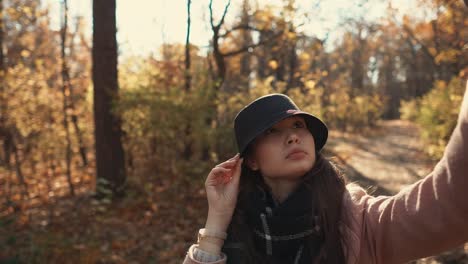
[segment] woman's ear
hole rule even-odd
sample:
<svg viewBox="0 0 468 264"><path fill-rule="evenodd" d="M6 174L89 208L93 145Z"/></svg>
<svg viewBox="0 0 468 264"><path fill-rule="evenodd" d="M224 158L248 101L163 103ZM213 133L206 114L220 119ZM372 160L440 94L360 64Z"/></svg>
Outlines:
<svg viewBox="0 0 468 264"><path fill-rule="evenodd" d="M246 164L251 170L255 171L259 170L258 164L257 163L253 158L249 156L250 157L246 157Z"/></svg>

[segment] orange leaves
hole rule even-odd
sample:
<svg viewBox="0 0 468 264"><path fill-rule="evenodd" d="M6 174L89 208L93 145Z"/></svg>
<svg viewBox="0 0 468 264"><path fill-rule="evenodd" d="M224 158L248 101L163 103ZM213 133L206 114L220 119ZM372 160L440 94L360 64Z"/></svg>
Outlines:
<svg viewBox="0 0 468 264"><path fill-rule="evenodd" d="M404 16L403 14L402 22L403 20L403 25L408 26L412 25L412 22L409 16L405 14Z"/></svg>
<svg viewBox="0 0 468 264"><path fill-rule="evenodd" d="M430 54L433 56L436 56L437 52L436 48L434 47L429 47L428 49Z"/></svg>
<svg viewBox="0 0 468 264"><path fill-rule="evenodd" d="M436 55L435 60L437 64L439 64L445 62L452 62L456 61L461 55L462 57L463 51L456 49L451 48L451 49L441 51L440 53Z"/></svg>

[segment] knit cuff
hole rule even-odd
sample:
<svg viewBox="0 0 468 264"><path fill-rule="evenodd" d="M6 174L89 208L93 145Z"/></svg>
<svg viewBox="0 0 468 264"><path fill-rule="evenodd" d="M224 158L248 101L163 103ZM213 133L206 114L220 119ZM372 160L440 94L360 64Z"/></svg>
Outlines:
<svg viewBox="0 0 468 264"><path fill-rule="evenodd" d="M219 255L214 255L208 252L202 250L198 248L198 244L197 244L190 246L189 252L188 252L190 257L194 260L201 263L224 263L226 260L226 256L222 253Z"/></svg>

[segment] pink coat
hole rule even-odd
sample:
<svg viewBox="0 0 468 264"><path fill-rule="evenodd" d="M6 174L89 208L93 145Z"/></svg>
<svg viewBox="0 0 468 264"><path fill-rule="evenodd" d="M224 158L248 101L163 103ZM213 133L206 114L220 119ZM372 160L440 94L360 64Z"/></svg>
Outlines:
<svg viewBox="0 0 468 264"><path fill-rule="evenodd" d="M385 196L373 197L369 195L361 188L355 185L348 185L344 197L343 223L340 229L344 235L345 254L348 264L392 263L403 263L416 259L437 254L448 249L456 247L468 241L468 81L457 125L446 148L444 155L431 173L427 176L393 196ZM192 245L187 254L183 264L200 263L193 258L193 251L196 245ZM220 260L212 263L226 263L226 257Z"/></svg>

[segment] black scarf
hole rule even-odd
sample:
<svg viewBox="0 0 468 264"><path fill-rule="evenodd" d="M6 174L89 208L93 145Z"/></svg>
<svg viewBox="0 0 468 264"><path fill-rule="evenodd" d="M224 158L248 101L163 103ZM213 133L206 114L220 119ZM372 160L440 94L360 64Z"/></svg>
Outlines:
<svg viewBox="0 0 468 264"><path fill-rule="evenodd" d="M274 200L270 192L259 186L256 190L249 195L242 205L245 211L245 218L244 220L252 234L253 242L256 255L265 260L266 263L299 264L305 263L310 264L318 254L323 239L322 232L316 211L313 207L310 192L304 184L301 184L286 200L279 204ZM239 258L240 251L231 249L242 243L235 243L229 237L226 244L228 259L228 263L246 263Z"/></svg>

